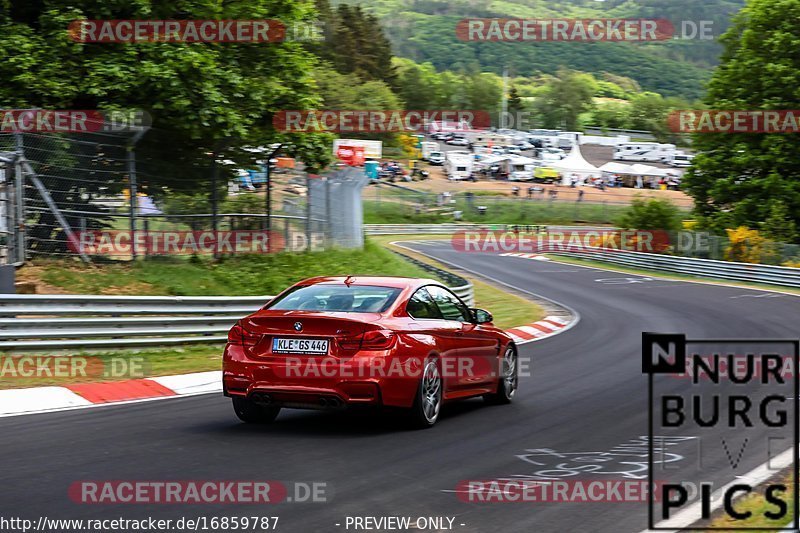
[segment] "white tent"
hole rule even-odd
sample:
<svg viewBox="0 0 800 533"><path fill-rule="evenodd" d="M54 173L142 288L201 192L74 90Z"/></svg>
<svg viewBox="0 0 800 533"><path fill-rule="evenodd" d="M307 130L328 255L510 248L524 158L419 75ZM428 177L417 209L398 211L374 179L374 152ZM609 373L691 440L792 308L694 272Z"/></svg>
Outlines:
<svg viewBox="0 0 800 533"><path fill-rule="evenodd" d="M508 158L511 164L516 165L531 165L537 163L537 160L529 157L519 155L511 154Z"/></svg>
<svg viewBox="0 0 800 533"><path fill-rule="evenodd" d="M598 169L602 171L614 174L629 174L633 173L630 166L625 164L620 163L611 161L606 163Z"/></svg>
<svg viewBox="0 0 800 533"><path fill-rule="evenodd" d="M579 145L575 144L567 157L559 161L548 164L548 167L554 169L563 175L562 184L570 186L573 176L577 176L579 185L583 185L588 177L598 177L602 174L599 169L590 163L582 156Z"/></svg>
<svg viewBox="0 0 800 533"><path fill-rule="evenodd" d="M632 171L631 173L640 175L645 176L650 176L663 177L669 174L667 170L652 166L648 165L639 164L635 164L630 167Z"/></svg>

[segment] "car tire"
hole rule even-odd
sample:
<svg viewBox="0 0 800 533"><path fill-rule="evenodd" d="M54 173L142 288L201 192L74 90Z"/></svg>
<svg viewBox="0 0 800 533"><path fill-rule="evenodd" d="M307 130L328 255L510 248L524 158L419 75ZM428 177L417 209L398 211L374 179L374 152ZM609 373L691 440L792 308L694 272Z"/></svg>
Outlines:
<svg viewBox="0 0 800 533"><path fill-rule="evenodd" d="M238 418L242 421L248 423L268 424L274 421L282 408L274 406L265 406L259 405L245 398L233 397L232 402L233 408Z"/></svg>
<svg viewBox="0 0 800 533"><path fill-rule="evenodd" d="M502 362L502 368L496 392L490 394L484 395L484 399L488 404L498 405L509 404L512 402L518 387L518 354L515 345L508 345L505 350Z"/></svg>
<svg viewBox="0 0 800 533"><path fill-rule="evenodd" d="M409 414L411 423L414 428L421 429L426 429L434 426L439 416L442 404L443 394L443 380L437 359L430 358L425 361L416 394L414 403Z"/></svg>

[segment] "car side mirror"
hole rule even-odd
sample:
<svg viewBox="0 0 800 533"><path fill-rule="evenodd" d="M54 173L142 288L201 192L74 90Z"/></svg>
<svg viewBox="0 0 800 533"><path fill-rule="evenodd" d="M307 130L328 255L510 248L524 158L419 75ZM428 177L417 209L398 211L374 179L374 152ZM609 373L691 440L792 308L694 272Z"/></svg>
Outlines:
<svg viewBox="0 0 800 533"><path fill-rule="evenodd" d="M472 319L475 324L481 324L490 323L494 320L492 314L487 311L482 309L472 308L470 311Z"/></svg>

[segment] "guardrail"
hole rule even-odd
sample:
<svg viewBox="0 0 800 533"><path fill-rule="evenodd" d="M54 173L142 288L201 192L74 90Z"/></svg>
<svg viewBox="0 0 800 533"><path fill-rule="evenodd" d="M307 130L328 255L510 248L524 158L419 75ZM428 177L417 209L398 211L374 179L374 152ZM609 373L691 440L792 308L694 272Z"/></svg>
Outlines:
<svg viewBox="0 0 800 533"><path fill-rule="evenodd" d="M579 252L549 252L554 254L600 261L642 269L670 272L693 276L789 287L800 287L800 269L796 268L756 264L731 262L707 259L690 258L629 251L614 251L587 250Z"/></svg>
<svg viewBox="0 0 800 533"><path fill-rule="evenodd" d="M51 350L74 348L130 347L223 342L227 339L227 332L238 319L257 310L270 300L272 296L208 297L57 295L0 295L0 351Z"/></svg>
<svg viewBox="0 0 800 533"><path fill-rule="evenodd" d="M609 226L594 226L520 225L490 224L450 223L444 224L364 224L365 235L438 235L451 234L463 231L512 231L516 228L526 231L560 231L573 229L590 230L608 230Z"/></svg>
<svg viewBox="0 0 800 533"><path fill-rule="evenodd" d="M450 272L439 268L395 250L391 250L396 254L400 256L424 270L433 274L443 281L446 282L450 289L470 307L474 307L474 288L471 282L462 277Z"/></svg>
<svg viewBox="0 0 800 533"><path fill-rule="evenodd" d="M118 296L73 295L0 295L0 352L47 351L70 349L125 348L202 343L224 343L227 339L227 333L237 320L263 307L273 296L210 297ZM472 285L466 280L450 273L424 264L419 265L452 286L452 291L470 305L474 302Z"/></svg>

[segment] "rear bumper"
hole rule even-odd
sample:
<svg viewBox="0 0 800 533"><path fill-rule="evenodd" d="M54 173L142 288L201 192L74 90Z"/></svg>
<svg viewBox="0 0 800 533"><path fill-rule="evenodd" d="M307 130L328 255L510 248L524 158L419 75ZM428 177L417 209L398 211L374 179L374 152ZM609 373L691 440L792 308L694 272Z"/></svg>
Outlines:
<svg viewBox="0 0 800 533"><path fill-rule="evenodd" d="M379 372L380 375L366 375L355 361L351 364L345 362L339 365L317 365L313 359L309 359L310 365L298 368L278 359L263 360L247 358L241 346L227 345L223 359L223 392L228 397L246 397L260 404L306 409L341 409L357 406L369 406L412 407L420 379L413 373L403 373ZM372 359L387 361L391 354L371 358L367 356L360 358L361 364Z"/></svg>

